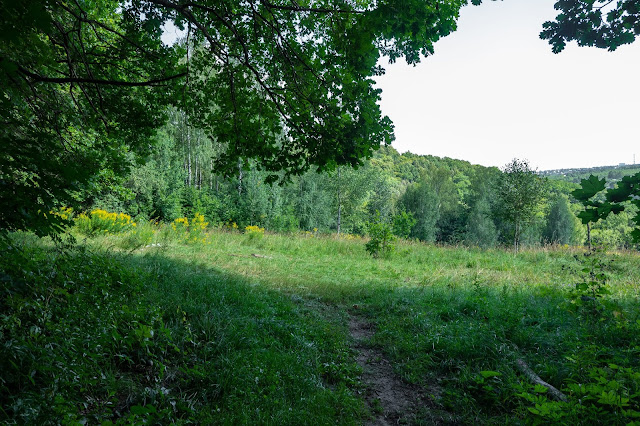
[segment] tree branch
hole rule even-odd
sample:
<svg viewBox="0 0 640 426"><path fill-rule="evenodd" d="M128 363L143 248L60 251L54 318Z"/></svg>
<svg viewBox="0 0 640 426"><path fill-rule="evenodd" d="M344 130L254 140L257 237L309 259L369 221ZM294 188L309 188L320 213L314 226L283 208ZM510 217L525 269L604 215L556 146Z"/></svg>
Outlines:
<svg viewBox="0 0 640 426"><path fill-rule="evenodd" d="M516 364L519 369L535 384L538 384L548 389L550 395L556 400L566 402L568 398L563 393L553 386L549 384L540 378L536 373L532 371L526 363L521 359L517 359Z"/></svg>
<svg viewBox="0 0 640 426"><path fill-rule="evenodd" d="M165 82L186 76L188 72L184 72L177 74L161 78L137 82L133 82L118 80L107 80L91 78L75 77L67 77L61 78L42 76L29 71L22 67L18 66L18 71L24 75L29 77L37 82L41 82L61 84L70 83L87 83L101 85L106 85L132 87L136 87L153 86Z"/></svg>
<svg viewBox="0 0 640 426"><path fill-rule="evenodd" d="M357 14L363 14L367 11L356 10L338 9L316 8L308 8L297 5L293 6L276 5L266 0L261 1L267 8L271 9L286 10L298 12L328 13L334 13Z"/></svg>

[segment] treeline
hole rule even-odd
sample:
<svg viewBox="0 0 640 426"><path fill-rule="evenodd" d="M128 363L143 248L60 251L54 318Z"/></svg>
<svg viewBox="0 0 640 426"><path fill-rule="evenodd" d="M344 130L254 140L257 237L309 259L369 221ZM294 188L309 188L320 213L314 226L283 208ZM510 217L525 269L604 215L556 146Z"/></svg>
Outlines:
<svg viewBox="0 0 640 426"><path fill-rule="evenodd" d="M587 179L592 175L601 178L605 178L607 181L607 186L611 187L623 177L633 175L640 172L640 165L634 164L621 165L615 166L607 166L588 168L571 169L549 170L540 172L541 175L553 179L558 179L576 183L578 183L583 179Z"/></svg>
<svg viewBox="0 0 640 426"><path fill-rule="evenodd" d="M511 208L501 198L501 186L512 185L505 178L508 169L489 168L458 160L406 153L400 154L391 147L383 147L359 168L339 167L331 173L308 172L282 184L265 184L266 174L251 164L240 163L232 176L218 175L215 170L215 160L225 148L190 126L184 113L174 110L167 126L160 131L153 152L144 164L135 164L126 180L117 181L106 175L85 198L85 207L125 212L137 218L171 221L179 217L192 217L197 213L204 214L210 223L227 224L236 223L238 227L257 225L275 232L308 231L366 234L370 221L379 220L390 223L397 236L431 242L474 245L485 247L514 244L514 234L520 245L560 244L577 245L584 244L587 230L576 216L583 207L568 195L578 184L557 179L549 180L538 177L543 187L538 202L527 207L526 220L510 221ZM614 215L592 226L591 236L594 243L617 247L630 247L633 207L618 215Z"/></svg>

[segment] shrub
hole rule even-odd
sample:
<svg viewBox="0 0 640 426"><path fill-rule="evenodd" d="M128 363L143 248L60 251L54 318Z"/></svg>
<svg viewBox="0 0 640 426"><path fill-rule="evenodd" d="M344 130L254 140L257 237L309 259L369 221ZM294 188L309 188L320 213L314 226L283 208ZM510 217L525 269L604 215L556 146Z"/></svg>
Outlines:
<svg viewBox="0 0 640 426"><path fill-rule="evenodd" d="M171 226L173 230L177 235L179 239L186 243L207 243L208 237L206 230L209 223L205 221L205 216L199 213L195 213L194 217L190 221L185 217L175 219L172 223Z"/></svg>
<svg viewBox="0 0 640 426"><path fill-rule="evenodd" d="M171 225L173 230L179 233L188 232L188 228L189 224L188 218L184 217L182 217L174 220Z"/></svg>
<svg viewBox="0 0 640 426"><path fill-rule="evenodd" d="M255 225L251 225L246 227L245 228L245 233L248 237L250 242L251 241L258 241L262 239L264 235L265 229L259 227Z"/></svg>
<svg viewBox="0 0 640 426"><path fill-rule="evenodd" d="M95 209L87 215L83 213L77 216L74 221L76 228L79 232L88 236L93 236L99 234L115 234L131 230L138 225L130 219L132 217L124 213L115 213L100 209Z"/></svg>
<svg viewBox="0 0 640 426"><path fill-rule="evenodd" d="M368 232L370 239L365 246L367 252L375 258L383 257L388 259L395 248L394 244L395 239L390 224L386 222L381 221L379 212L378 211L375 221L368 224Z"/></svg>
<svg viewBox="0 0 640 426"><path fill-rule="evenodd" d="M199 213L195 213L194 218L193 218L189 227L189 234L187 242L192 243L199 243L197 242L206 243L207 239L206 229L209 223L205 221L205 216Z"/></svg>

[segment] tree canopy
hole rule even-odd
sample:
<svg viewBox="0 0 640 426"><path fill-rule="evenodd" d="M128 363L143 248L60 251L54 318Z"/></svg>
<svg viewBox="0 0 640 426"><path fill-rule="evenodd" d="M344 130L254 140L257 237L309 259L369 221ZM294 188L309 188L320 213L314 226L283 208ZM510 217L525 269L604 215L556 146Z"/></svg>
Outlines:
<svg viewBox="0 0 640 426"><path fill-rule="evenodd" d="M556 9L560 11L555 21L543 23L544 30L540 33L541 39L548 40L553 47L554 54L560 52L565 48L567 42L575 41L581 46L593 46L613 51L622 45L632 43L640 33L640 3L636 0L619 0L615 2L611 0L558 0L555 5Z"/></svg>
<svg viewBox="0 0 640 426"><path fill-rule="evenodd" d="M1 198L13 206L2 211L2 221L10 228L33 227L55 203L70 204L83 185L94 184L107 169L118 175L126 164L127 153L146 154L156 129L165 119L167 104L186 110L192 123L226 147L215 166L221 172L234 170L240 160L256 159L262 169L298 174L315 164L321 171L341 164L358 165L382 144L393 141L393 126L377 105L381 94L371 78L384 72L377 62L384 55L392 61L402 57L411 65L433 52L433 42L455 30L459 9L467 0L427 3L420 0L354 1L319 1L217 0L195 2L160 0L11 1L1 0L0 59L2 142L7 148L2 154ZM169 47L162 43L163 24L171 22L186 32L186 40Z"/></svg>
<svg viewBox="0 0 640 426"><path fill-rule="evenodd" d="M469 0L424 1L420 0L204 0L195 2L183 0L23 0L0 0L0 111L2 152L0 156L0 219L3 229L36 229L49 234L52 221L44 215L58 205L72 205L94 186L109 186L128 166L132 158L147 155L160 125L166 121L169 105L186 112L189 122L223 147L215 165L216 171L227 175L251 160L267 173L267 180L299 174L314 166L320 171L333 169L338 165L358 166L380 146L393 140L393 125L379 108L380 92L372 78L385 72L381 65L383 56L392 62L402 58L410 65L433 53L435 41L455 30L459 11ZM611 48L630 40L630 34L637 34L637 12L632 1L621 1L609 23L609 33L594 33L608 41L594 45ZM570 34L565 14L554 25L548 24L543 35L557 47L570 38L584 42L582 27ZM170 22L185 32L185 39L168 47L162 42L163 26ZM556 6L568 13L582 13L580 7L593 6L602 2L559 1ZM616 39L606 35L613 31L622 35Z"/></svg>

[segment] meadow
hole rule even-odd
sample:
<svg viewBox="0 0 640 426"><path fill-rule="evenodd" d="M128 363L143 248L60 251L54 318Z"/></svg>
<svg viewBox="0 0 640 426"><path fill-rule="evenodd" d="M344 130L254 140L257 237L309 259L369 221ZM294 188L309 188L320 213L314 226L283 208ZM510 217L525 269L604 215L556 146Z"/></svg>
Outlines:
<svg viewBox="0 0 640 426"><path fill-rule="evenodd" d="M8 423L124 424L193 423L238 424L588 424L633 424L640 419L640 318L638 310L640 283L640 257L634 252L589 253L574 247L527 249L515 254L510 250L444 246L399 240L390 257L375 259L366 252L364 239L348 235L270 234L259 228L239 232L233 229L199 230L193 239L166 225L155 230L148 244L132 244L131 233L77 236L77 244L54 243L25 233L13 233L2 257L1 340L0 422ZM549 388L533 382L521 365L561 392L564 399L555 398Z"/></svg>

